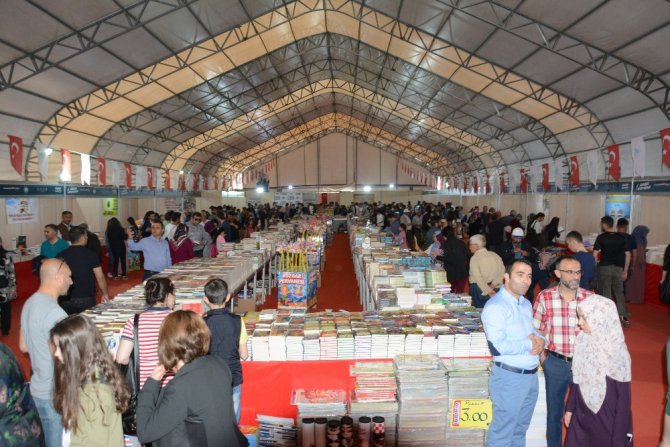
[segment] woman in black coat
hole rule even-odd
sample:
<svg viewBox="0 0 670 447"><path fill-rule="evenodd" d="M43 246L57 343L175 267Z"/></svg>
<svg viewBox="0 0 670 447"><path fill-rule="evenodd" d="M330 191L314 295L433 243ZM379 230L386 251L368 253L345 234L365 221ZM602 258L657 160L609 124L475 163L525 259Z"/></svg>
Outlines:
<svg viewBox="0 0 670 447"><path fill-rule="evenodd" d="M448 226L442 230L442 234L444 241L442 245L443 255L435 258L443 262L445 270L447 273L447 279L451 285L452 292L457 293L464 293L469 271L469 253L468 248L464 242L455 236L452 227Z"/></svg>
<svg viewBox="0 0 670 447"><path fill-rule="evenodd" d="M209 329L201 316L191 311L178 310L167 316L163 322L159 334L158 351L159 363L145 383L139 395L136 413L138 439L142 444L151 443L158 447L183 447L187 446L210 447L246 447L249 443L239 430L235 420L232 395L232 376L224 359L214 355L207 355L210 347L211 335ZM161 381L166 371L174 371L174 377L161 391Z"/></svg>

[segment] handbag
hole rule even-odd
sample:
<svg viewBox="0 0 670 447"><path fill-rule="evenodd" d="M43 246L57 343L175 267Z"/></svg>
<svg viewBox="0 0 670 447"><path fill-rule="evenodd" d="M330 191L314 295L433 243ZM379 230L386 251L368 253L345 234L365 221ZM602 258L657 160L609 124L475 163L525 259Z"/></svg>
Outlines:
<svg viewBox="0 0 670 447"><path fill-rule="evenodd" d="M670 304L670 273L660 285L659 288L659 298L662 304Z"/></svg>
<svg viewBox="0 0 670 447"><path fill-rule="evenodd" d="M137 402L140 389L139 368L140 368L138 335L139 313L134 315L134 330L133 351L131 356L127 365L123 365L117 364L125 378L131 394L127 409L122 415L122 425L124 434L132 436L136 436L137 432L136 417Z"/></svg>

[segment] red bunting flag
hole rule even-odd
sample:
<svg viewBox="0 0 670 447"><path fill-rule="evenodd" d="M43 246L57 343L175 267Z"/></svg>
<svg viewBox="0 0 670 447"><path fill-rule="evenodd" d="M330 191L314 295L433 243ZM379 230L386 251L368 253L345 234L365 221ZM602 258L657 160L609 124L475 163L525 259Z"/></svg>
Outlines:
<svg viewBox="0 0 670 447"><path fill-rule="evenodd" d="M479 193L478 184L478 175L475 175L474 177L473 184L474 188L474 193L477 194Z"/></svg>
<svg viewBox="0 0 670 447"><path fill-rule="evenodd" d="M521 192L523 193L527 193L528 186L527 179L525 171L525 169L521 169L520 172L520 180L521 186L520 184Z"/></svg>
<svg viewBox="0 0 670 447"><path fill-rule="evenodd" d="M463 191L466 192L467 192L468 188L468 176L465 176L464 179Z"/></svg>
<svg viewBox="0 0 670 447"><path fill-rule="evenodd" d="M23 176L23 142L21 138L15 136L9 135L10 157L11 163L13 168L19 175Z"/></svg>
<svg viewBox="0 0 670 447"><path fill-rule="evenodd" d="M610 176L613 180L618 181L621 179L621 171L620 158L619 156L620 152L620 148L618 144L608 146L609 173Z"/></svg>
<svg viewBox="0 0 670 447"><path fill-rule="evenodd" d="M579 164L577 156L570 156L570 179L572 186L576 187L580 187L580 177Z"/></svg>
<svg viewBox="0 0 670 447"><path fill-rule="evenodd" d="M131 164L127 163L124 163L125 179L125 184L128 189L132 186L132 168Z"/></svg>
<svg viewBox="0 0 670 447"><path fill-rule="evenodd" d="M98 185L101 186L106 185L106 160L103 158L97 158L98 164Z"/></svg>
<svg viewBox="0 0 670 447"><path fill-rule="evenodd" d="M71 160L72 160L70 151L62 148L61 153L61 180L67 182L71 181Z"/></svg>
<svg viewBox="0 0 670 447"><path fill-rule="evenodd" d="M153 188L154 184L153 172L153 168L151 167L147 167L147 179L146 177L147 183L147 187L149 188Z"/></svg>
<svg viewBox="0 0 670 447"><path fill-rule="evenodd" d="M198 175L193 175L193 191L197 191L198 189L199 184L199 180L200 176Z"/></svg>
<svg viewBox="0 0 670 447"><path fill-rule="evenodd" d="M203 186L203 190L209 190L209 176L205 176L204 179Z"/></svg>
<svg viewBox="0 0 670 447"><path fill-rule="evenodd" d="M542 166L542 185L543 191L547 192L549 189L549 164L545 162Z"/></svg>
<svg viewBox="0 0 670 447"><path fill-rule="evenodd" d="M506 191L505 179L504 175L506 174L502 173L500 175L500 192L503 193Z"/></svg>
<svg viewBox="0 0 670 447"><path fill-rule="evenodd" d="M214 190L218 190L219 188L219 182L218 177L214 176L213 179L213 184L214 182L213 188Z"/></svg>
<svg viewBox="0 0 670 447"><path fill-rule="evenodd" d="M490 194L491 192L491 188L489 176L487 173L486 177L485 188L486 194Z"/></svg>
<svg viewBox="0 0 670 447"><path fill-rule="evenodd" d="M165 170L164 173L164 184L166 189L171 189L171 178L169 170Z"/></svg>
<svg viewBox="0 0 670 447"><path fill-rule="evenodd" d="M181 175L181 180L180 189L182 192L186 190L186 175L184 174Z"/></svg>
<svg viewBox="0 0 670 447"><path fill-rule="evenodd" d="M660 131L660 134L662 142L662 163L666 165L670 169L670 128L667 128Z"/></svg>

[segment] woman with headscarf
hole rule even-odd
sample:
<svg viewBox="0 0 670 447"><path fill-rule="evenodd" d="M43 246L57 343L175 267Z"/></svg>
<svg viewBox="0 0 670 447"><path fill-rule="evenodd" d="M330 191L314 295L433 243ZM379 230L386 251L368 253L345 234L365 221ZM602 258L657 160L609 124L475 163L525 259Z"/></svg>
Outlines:
<svg viewBox="0 0 670 447"><path fill-rule="evenodd" d="M170 253L173 265L177 263L191 259L194 257L194 248L192 240L188 238L188 226L183 223L179 223L175 231L173 238L169 241Z"/></svg>
<svg viewBox="0 0 670 447"><path fill-rule="evenodd" d="M595 294L589 296L577 305L578 323L581 329L576 339L572 367L573 383L567 404L564 420L568 429L565 446L570 447L596 446L601 447L632 446L631 377L631 359L625 341L616 306L612 300Z"/></svg>
<svg viewBox="0 0 670 447"><path fill-rule="evenodd" d="M627 281L625 290L626 300L632 303L639 304L644 303L645 299L645 285L646 263L647 236L650 231L648 227L643 225L638 225L633 229L632 236L636 242L636 255L632 258L634 261L631 267L631 271Z"/></svg>

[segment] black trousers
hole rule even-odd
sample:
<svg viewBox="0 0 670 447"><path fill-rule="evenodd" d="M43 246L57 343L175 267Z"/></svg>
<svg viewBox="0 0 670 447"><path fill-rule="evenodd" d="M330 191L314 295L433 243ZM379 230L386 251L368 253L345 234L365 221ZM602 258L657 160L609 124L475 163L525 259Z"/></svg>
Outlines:
<svg viewBox="0 0 670 447"><path fill-rule="evenodd" d="M8 302L0 303L0 319L1 331L3 335L8 335L11 328L11 301L6 301Z"/></svg>
<svg viewBox="0 0 670 447"><path fill-rule="evenodd" d="M127 277L127 269L126 248L125 243L123 246L115 247L110 247L111 252L109 255L112 260L112 273L114 277L118 277L118 270L119 262L121 265L122 275Z"/></svg>

